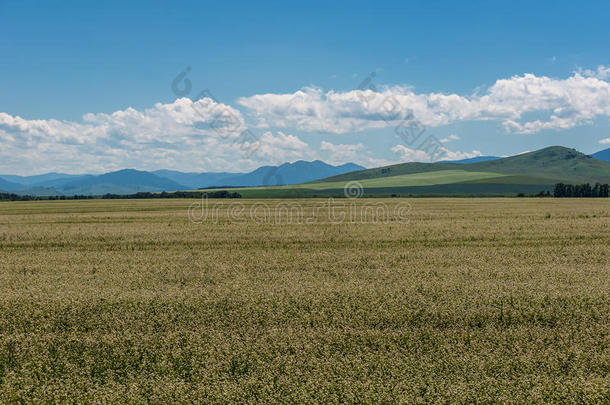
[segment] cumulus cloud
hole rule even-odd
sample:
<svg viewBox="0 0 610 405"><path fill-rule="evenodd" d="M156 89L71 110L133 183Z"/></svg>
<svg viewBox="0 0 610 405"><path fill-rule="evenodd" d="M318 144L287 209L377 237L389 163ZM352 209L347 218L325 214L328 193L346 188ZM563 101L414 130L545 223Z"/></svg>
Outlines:
<svg viewBox="0 0 610 405"><path fill-rule="evenodd" d="M347 91L325 91L311 86L288 94L261 94L239 98L237 102L240 109L205 98L195 101L185 98L166 104L158 103L144 111L129 108L108 114L96 113L86 114L81 121L55 120L30 120L0 112L0 172L38 173L47 171L82 172L99 172L128 167L147 169L164 168L195 171L219 170L236 171L250 170L264 164L274 164L301 159L315 159L323 152L331 163L338 164L352 161L369 167L392 163L383 156L373 156L366 148L367 142L336 144L325 138L316 150L290 132L297 131L339 134L398 126L407 122L422 129L464 121L498 121L508 132L534 133L544 130L561 130L587 124L600 117L610 117L610 67L599 66L593 70L580 69L566 78L555 78L526 74L498 80L490 86L469 95L438 93L419 93L409 86L371 86L367 89ZM406 142L391 149L403 161L438 161L439 151L432 153L422 146ZM445 148L449 143L460 139L456 134L437 140L443 160L460 159L481 155L480 151L462 152ZM248 129L247 122L265 132L256 134ZM608 137L600 144L610 144Z"/></svg>
<svg viewBox="0 0 610 405"><path fill-rule="evenodd" d="M242 116L238 109L207 99L195 101L183 98L168 104L157 103L151 108L140 111L130 108L109 114L86 114L81 122L51 120L30 120L0 112L0 171L7 173L36 173L59 170L72 173L85 172L99 172L129 167L144 169L167 168L185 170L249 170L266 163L275 163L279 160L297 159L309 156L308 145L295 136L282 133L274 134L267 132L258 136L247 130Z"/></svg>
<svg viewBox="0 0 610 405"><path fill-rule="evenodd" d="M257 156L267 162L284 163L284 162L313 157L312 151L309 149L308 144L304 142L294 135L287 135L280 131L275 136L270 132L266 132L261 136L259 140L255 142L251 145L245 144L246 148L251 146L251 150L256 152Z"/></svg>
<svg viewBox="0 0 610 405"><path fill-rule="evenodd" d="M586 69L579 68L577 72L582 75L586 77L594 77L602 80L606 80L610 79L610 67L602 66L604 65L599 65L596 70Z"/></svg>
<svg viewBox="0 0 610 405"><path fill-rule="evenodd" d="M439 140L442 143L447 143L455 140L459 140L462 139L458 136L453 134Z"/></svg>
<svg viewBox="0 0 610 405"><path fill-rule="evenodd" d="M326 141L322 141L320 145L320 150L328 153L328 157L323 160L331 164L338 165L344 164L349 162L358 164L368 168L384 166L396 163L400 163L396 159L390 160L378 157L372 155L371 151L367 149L365 145L361 143L353 144L336 144Z"/></svg>
<svg viewBox="0 0 610 405"><path fill-rule="evenodd" d="M329 161L334 164L343 163L350 161L360 160L356 159L358 154L362 152L365 148L362 143L354 144L335 144L326 141L322 141L320 146L320 150L324 151L328 151L330 153L330 157Z"/></svg>
<svg viewBox="0 0 610 405"><path fill-rule="evenodd" d="M610 116L610 83L606 82L608 69L600 67L593 76L589 71L576 72L566 79L558 79L530 74L498 80L484 92L468 95L436 93L416 93L411 87L399 86L342 92L328 91L309 87L290 94L263 94L240 98L238 102L257 120L260 127L292 127L305 131L321 131L340 134L398 125L402 120L414 118L423 125L433 127L444 125L459 121L494 120L501 122L508 132L534 133L544 129L566 129L585 124L600 116ZM523 117L533 113L546 117L533 120L529 120Z"/></svg>
<svg viewBox="0 0 610 405"><path fill-rule="evenodd" d="M601 140L598 142L601 144L610 144L610 138L606 138Z"/></svg>
<svg viewBox="0 0 610 405"><path fill-rule="evenodd" d="M454 151L450 150L445 147L440 147L439 153L431 153L430 151L410 148L402 144L398 144L391 148L391 151L398 155L401 162L431 162L441 160L457 160L476 157L482 155L481 151L475 150L468 152Z"/></svg>
<svg viewBox="0 0 610 405"><path fill-rule="evenodd" d="M391 148L392 152L393 152L399 155L401 161L410 162L425 162L430 160L430 156L426 151L414 149L409 148L404 145L399 144Z"/></svg>

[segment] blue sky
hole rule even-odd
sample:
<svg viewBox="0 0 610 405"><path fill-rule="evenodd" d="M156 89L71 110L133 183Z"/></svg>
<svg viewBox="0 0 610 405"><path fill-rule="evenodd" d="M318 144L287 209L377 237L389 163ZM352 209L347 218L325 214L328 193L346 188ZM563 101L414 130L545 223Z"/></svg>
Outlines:
<svg viewBox="0 0 610 405"><path fill-rule="evenodd" d="M610 146L610 69L610 5L606 2L376 2L210 2L40 2L0 0L0 169L1 173L30 174L48 171L99 172L128 167L143 169L173 168L188 171L240 171L284 161L321 159L333 163L353 161L370 167L394 162L489 155L508 155L558 144L590 153ZM440 143L442 156L399 137L394 128L410 116ZM188 65L192 99L203 88L215 96L214 100L180 101L170 84ZM396 101L401 112L392 118L379 104L385 100ZM240 125L219 125L218 112L231 116ZM357 88L374 71L373 79L362 94Z"/></svg>

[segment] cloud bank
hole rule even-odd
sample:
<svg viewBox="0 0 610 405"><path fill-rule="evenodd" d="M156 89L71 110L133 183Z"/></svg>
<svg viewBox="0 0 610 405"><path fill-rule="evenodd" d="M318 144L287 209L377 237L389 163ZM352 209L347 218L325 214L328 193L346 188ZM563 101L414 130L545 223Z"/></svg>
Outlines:
<svg viewBox="0 0 610 405"><path fill-rule="evenodd" d="M264 94L240 98L237 103L247 109L248 113L256 118L258 127L295 127L305 131L317 131L341 134L397 125L411 114L425 126L436 127L462 121L499 121L508 132L530 134L549 129L562 130L590 123L595 117L610 117L610 84L606 81L610 74L610 68L600 67L595 71L576 72L566 79L558 79L530 74L498 80L482 94L465 95L437 93L417 93L408 87L399 86L341 92L329 91L308 87L291 94ZM541 115L536 119L526 119L532 115Z"/></svg>
<svg viewBox="0 0 610 405"><path fill-rule="evenodd" d="M382 87L369 84L358 90L344 91L326 91L312 86L287 94L260 94L239 98L235 106L219 103L209 98L193 101L184 97L167 104L158 103L141 111L131 108L110 113L87 113L80 122L51 119L45 120L30 120L0 112L0 172L26 174L50 171L78 172L100 172L130 167L146 170L164 168L188 171L247 171L264 164L278 164L286 161L322 159L338 165L350 161L371 167L403 161L422 161L460 159L482 155L477 149L467 152L451 150L447 146L461 137L453 134L439 140L442 156L433 155L413 145L398 143L376 156L370 152L376 135L361 135L358 142L333 141L335 134L355 133L399 125L404 119L415 119L424 127L438 127L464 121L496 121L509 133L533 134L545 130L562 130L589 124L596 118L610 117L610 67L599 66L594 70L580 69L563 79L527 74L498 80L486 89L470 95L438 93L419 93L409 86ZM310 145L305 137L312 132L325 132L327 138ZM610 144L608 138L600 140L600 144Z"/></svg>
<svg viewBox="0 0 610 405"><path fill-rule="evenodd" d="M246 170L256 168L261 161L276 162L310 157L309 146L294 135L266 132L258 136L244 138L245 123L240 111L230 106L205 99L194 102L184 97L169 104L155 104L152 108L141 111L130 108L109 114L86 114L81 122L51 120L28 120L0 112L0 161L0 170L5 173L36 173L58 170L74 173L85 172L99 172L129 167L152 169L166 168L195 171L202 170Z"/></svg>

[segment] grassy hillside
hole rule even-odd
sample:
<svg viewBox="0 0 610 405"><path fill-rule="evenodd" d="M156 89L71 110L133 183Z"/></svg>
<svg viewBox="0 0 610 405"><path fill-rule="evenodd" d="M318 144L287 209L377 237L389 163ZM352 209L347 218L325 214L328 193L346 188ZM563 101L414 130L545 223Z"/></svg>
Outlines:
<svg viewBox="0 0 610 405"><path fill-rule="evenodd" d="M408 174L447 170L457 170L481 172L489 172L538 178L542 178L551 183L559 181L570 182L601 182L610 183L610 163L592 158L575 150L559 146L553 146L536 151L500 159L467 164L445 163L406 163L388 166L350 173L321 180L318 182L330 182L360 180L375 178L390 177Z"/></svg>
<svg viewBox="0 0 610 405"><path fill-rule="evenodd" d="M610 183L610 163L592 158L573 149L556 146L511 157L467 164L459 163L406 163L348 173L312 182L289 186L232 189L249 198L328 196L344 196L343 189L350 181L357 181L362 188L362 195L367 196L448 195L472 195L489 196L527 194L536 194L542 191L552 191L554 184L559 182L574 183Z"/></svg>
<svg viewBox="0 0 610 405"><path fill-rule="evenodd" d="M331 177L313 182L311 183L322 182L341 182L357 180L359 181L367 179L387 177L436 171L445 170L467 170L468 165L453 163L428 163L410 162L412 163L407 163L392 165L376 168L353 172Z"/></svg>
<svg viewBox="0 0 610 405"><path fill-rule="evenodd" d="M500 173L533 176L549 178L570 182L598 182L610 183L610 163L595 159L575 150L559 146L554 146L532 152L497 160L470 164L466 170L491 171Z"/></svg>
<svg viewBox="0 0 610 405"><path fill-rule="evenodd" d="M555 183L560 182L574 183L595 182L610 183L610 163L592 158L573 149L556 146L511 157L467 164L447 163L408 163L393 165L344 174L290 188L291 192L297 195L341 195L342 189L348 181L358 181L364 189L364 195L374 196L419 194L430 195L515 195L519 193L531 194L541 191L550 191ZM258 197L283 195L279 190L266 189L266 192L244 190L244 196L252 195Z"/></svg>
<svg viewBox="0 0 610 405"><path fill-rule="evenodd" d="M439 194L439 188L427 189L419 189L424 186L433 186L479 180L490 180L508 177L507 175L488 172L473 172L461 170L444 170L439 171L409 174L387 177L365 179L359 182L365 194L372 196L384 196L398 193L407 194L419 194L419 191L429 191L433 195ZM233 190L237 191L245 197L255 198L272 197L284 197L291 196L295 197L316 196L344 196L345 181L333 181L331 182L315 182L289 186L269 187L238 188ZM483 190L483 186L477 189ZM493 194L502 194L497 192Z"/></svg>
<svg viewBox="0 0 610 405"><path fill-rule="evenodd" d="M439 171L427 172L385 177L364 179L359 183L366 188L391 187L418 186L455 183L473 180L497 178L506 176L507 175L490 172L475 172L460 170L443 170ZM330 181L324 182L307 183L299 186L299 188L305 188L314 190L318 190L332 188L344 188L345 181Z"/></svg>

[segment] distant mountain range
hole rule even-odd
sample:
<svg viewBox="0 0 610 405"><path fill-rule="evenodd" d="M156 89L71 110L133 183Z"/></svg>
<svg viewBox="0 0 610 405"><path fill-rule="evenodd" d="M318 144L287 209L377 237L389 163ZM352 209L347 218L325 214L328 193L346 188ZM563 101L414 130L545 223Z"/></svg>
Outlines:
<svg viewBox="0 0 610 405"><path fill-rule="evenodd" d="M7 175L0 175L3 179L20 185L24 185L36 187L42 184L52 184L55 182L68 181L77 178L83 177L83 175L72 175L68 174L56 173L52 172L46 174L29 176Z"/></svg>
<svg viewBox="0 0 610 405"><path fill-rule="evenodd" d="M0 190L8 191L12 191L17 190L24 187L23 186L23 185L9 181L1 177L0 178Z"/></svg>
<svg viewBox="0 0 610 405"><path fill-rule="evenodd" d="M128 169L121 170L100 175L70 175L58 173L51 173L32 176L0 175L0 190L17 194L40 195L97 195L109 193L124 194L146 191L150 192L183 190L216 187L239 187L273 185L288 185L317 180L323 178L364 169L366 168L352 163L336 166L318 160L313 162L299 161L292 163L285 163L279 166L263 166L249 173L186 173L177 171L161 170L150 172Z"/></svg>
<svg viewBox="0 0 610 405"><path fill-rule="evenodd" d="M161 170L150 172L126 169L99 175L74 175L51 173L33 176L0 175L0 191L31 195L75 195L128 194L145 191L151 192L234 187L297 185L299 190L306 190L309 185L318 192L328 185L328 190L341 189L340 182L354 180L363 181L366 188L377 192L406 193L442 193L449 194L475 192L482 194L497 192L509 194L518 190L549 190L555 182L610 182L610 148L588 156L573 149L555 146L506 158L483 156L468 159L430 163L406 163L378 168L370 169L351 163L338 166L333 166L318 160L312 162L300 161L274 166L264 166L248 173L198 173Z"/></svg>
<svg viewBox="0 0 610 405"><path fill-rule="evenodd" d="M263 166L249 173L187 173L165 170L154 171L154 174L167 178L193 189L225 186L232 187L243 187L267 185L288 185L311 181L336 175L364 169L364 167L351 163L338 166L333 166L321 161L317 160L312 162L298 161L291 163L285 163L279 166Z"/></svg>

